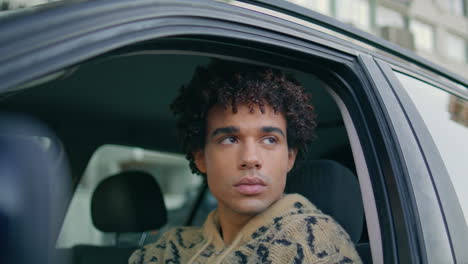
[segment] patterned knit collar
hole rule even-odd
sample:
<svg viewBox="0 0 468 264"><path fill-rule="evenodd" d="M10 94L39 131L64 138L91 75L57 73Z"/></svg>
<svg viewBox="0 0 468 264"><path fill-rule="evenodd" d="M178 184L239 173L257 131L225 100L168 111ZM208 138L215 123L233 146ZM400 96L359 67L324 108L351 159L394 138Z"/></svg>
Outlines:
<svg viewBox="0 0 468 264"><path fill-rule="evenodd" d="M255 238L256 235L264 229L266 229L275 224L276 220L289 214L298 212L303 213L313 213L318 209L304 197L298 194L288 194L285 195L268 209L250 220L241 230L229 247L236 247L246 243ZM217 215L217 210L213 210L208 216L203 227L204 236L208 243L212 244L214 247L214 251L219 253L225 250L225 245L220 233L220 228Z"/></svg>

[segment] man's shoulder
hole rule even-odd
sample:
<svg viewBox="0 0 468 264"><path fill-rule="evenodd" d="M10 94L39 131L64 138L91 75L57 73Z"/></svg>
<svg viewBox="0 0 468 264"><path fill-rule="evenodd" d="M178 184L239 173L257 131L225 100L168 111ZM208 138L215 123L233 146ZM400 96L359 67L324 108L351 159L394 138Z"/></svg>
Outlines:
<svg viewBox="0 0 468 264"><path fill-rule="evenodd" d="M300 210L290 212L287 214L275 217L271 220L270 225L272 227L277 231L288 231L297 230L298 232L303 231L309 226L320 226L321 229L329 229L327 228L339 229L340 227L338 223L330 216L321 212L320 210L314 207L313 210L309 210L305 212L301 212Z"/></svg>
<svg viewBox="0 0 468 264"><path fill-rule="evenodd" d="M273 226L280 224L284 232L297 234L297 236L305 236L308 234L313 233L317 240L330 241L344 241L352 243L350 237L341 225L331 216L324 213L314 205L305 198L301 199L294 203L294 209L281 217L273 219Z"/></svg>
<svg viewBox="0 0 468 264"><path fill-rule="evenodd" d="M311 236L324 241L338 239L349 240L349 236L339 224L330 216L324 213L302 196L294 194L295 195L288 195L282 204L278 204L273 208L268 213L257 219L255 224L256 228L251 231L251 239L255 240L259 239L264 242L272 240L272 238L285 236L289 240L296 242L301 242L308 241ZM331 237L323 237L325 236L333 236Z"/></svg>
<svg viewBox="0 0 468 264"><path fill-rule="evenodd" d="M203 242L203 233L201 227L173 227L165 232L157 241L146 245L144 247L137 250L132 254L129 260L129 264L140 264L150 262L160 263L157 262L165 258L166 252L168 250L172 252L171 254L178 259L184 258L184 256L193 251L199 245ZM174 254L175 251L178 254Z"/></svg>
<svg viewBox="0 0 468 264"><path fill-rule="evenodd" d="M172 241L177 242L178 245L182 245L183 247L187 244L192 245L195 243L200 243L203 239L203 231L202 227L185 226L181 227L174 227L168 230L161 236L159 240L146 246L156 246L162 243L167 243L168 241Z"/></svg>
<svg viewBox="0 0 468 264"><path fill-rule="evenodd" d="M323 213L316 208L307 212L301 212L293 211L281 216L276 217L267 225L260 227L253 233L251 242L246 245L247 248L256 251L261 250L268 251L272 258L279 259L293 259L297 258L306 261L325 261L332 260L338 262L342 260L346 263L361 263L360 259L349 236L343 228L330 216Z"/></svg>
<svg viewBox="0 0 468 264"><path fill-rule="evenodd" d="M332 217L324 213L308 200L304 197L300 195L296 194L290 194L286 196L282 205L278 206L278 208L273 208L272 211L274 211L274 217L270 218L270 225L278 227L276 229L285 228L292 228L300 226L304 226L306 224L335 225L336 223Z"/></svg>

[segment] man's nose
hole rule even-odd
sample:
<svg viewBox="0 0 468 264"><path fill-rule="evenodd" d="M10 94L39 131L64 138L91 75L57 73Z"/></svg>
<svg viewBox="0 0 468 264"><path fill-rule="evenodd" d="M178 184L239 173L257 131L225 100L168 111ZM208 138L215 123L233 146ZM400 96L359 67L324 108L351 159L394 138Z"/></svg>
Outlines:
<svg viewBox="0 0 468 264"><path fill-rule="evenodd" d="M250 141L252 142L246 142L242 147L240 168L243 169L260 169L262 166L261 158L258 147L255 143L255 142Z"/></svg>

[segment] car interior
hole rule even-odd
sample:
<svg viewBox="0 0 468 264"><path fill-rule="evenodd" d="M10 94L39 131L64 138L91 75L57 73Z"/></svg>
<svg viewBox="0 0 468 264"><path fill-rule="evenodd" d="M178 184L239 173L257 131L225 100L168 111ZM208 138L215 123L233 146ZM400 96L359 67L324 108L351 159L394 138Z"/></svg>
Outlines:
<svg viewBox="0 0 468 264"><path fill-rule="evenodd" d="M126 263L131 253L137 248L154 241L169 227L180 225L201 225L209 212L217 206L202 178L191 174L178 144L175 128L175 119L168 106L176 96L180 87L190 81L197 66L206 65L214 58L267 65L285 70L294 75L311 95L311 99L317 114L316 140L310 145L306 156L288 176L286 193L302 193L324 212L331 215L347 230L365 264L371 262L370 248L360 188L347 131L337 104L329 92L330 85L314 67L309 71L281 63L280 58L268 59L243 56L239 49L225 55L220 52L195 51L195 47L184 49L159 48L153 42L150 49L143 45L126 47L95 57L51 75L30 82L6 94L0 95L0 108L2 112L19 113L33 117L45 124L56 134L67 156L73 188L69 196L69 208L56 245L60 253L68 255L71 263ZM88 217L89 230L81 230L79 224L74 225L73 218ZM73 239L73 233L84 237L89 234L85 240ZM70 212L75 207L82 211ZM79 201L78 196L87 196Z"/></svg>

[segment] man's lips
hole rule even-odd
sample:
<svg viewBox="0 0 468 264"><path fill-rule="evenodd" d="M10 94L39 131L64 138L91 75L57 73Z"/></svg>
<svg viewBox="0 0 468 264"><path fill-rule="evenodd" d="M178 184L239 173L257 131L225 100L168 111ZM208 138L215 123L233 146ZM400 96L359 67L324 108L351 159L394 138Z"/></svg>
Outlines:
<svg viewBox="0 0 468 264"><path fill-rule="evenodd" d="M255 177L245 177L240 180L240 181L235 184L234 183L234 188L240 193L246 195L254 195L258 194L262 192L266 189L266 185L264 181L262 179Z"/></svg>

